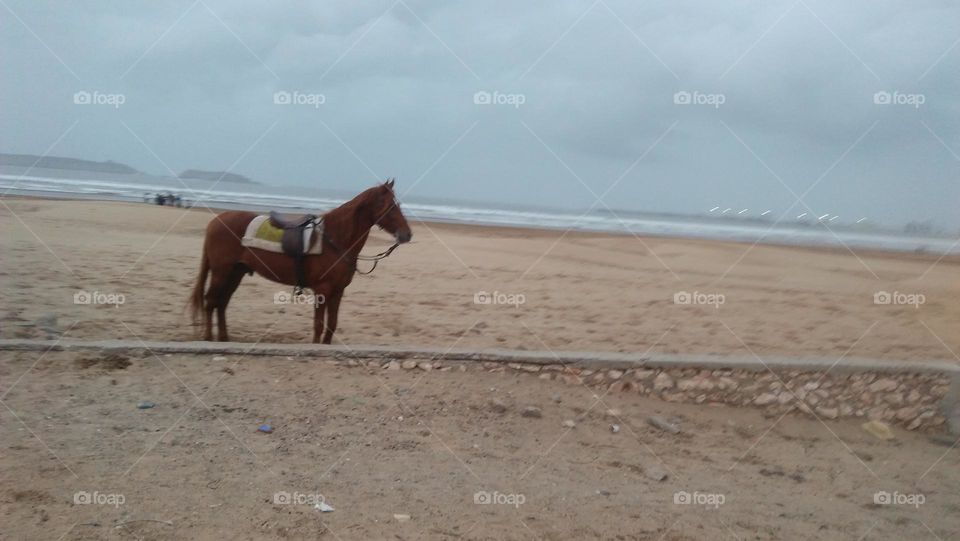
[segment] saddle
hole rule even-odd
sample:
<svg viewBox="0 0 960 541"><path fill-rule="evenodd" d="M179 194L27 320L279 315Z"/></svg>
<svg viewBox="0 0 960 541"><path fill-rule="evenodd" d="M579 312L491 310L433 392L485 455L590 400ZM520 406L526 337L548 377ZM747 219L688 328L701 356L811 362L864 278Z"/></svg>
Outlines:
<svg viewBox="0 0 960 541"><path fill-rule="evenodd" d="M269 221L271 225L283 230L281 241L281 246L284 254L294 259L296 274L296 293L300 295L305 284L304 256L310 248L314 228L318 219L317 215L308 214L289 219L272 210L269 215Z"/></svg>

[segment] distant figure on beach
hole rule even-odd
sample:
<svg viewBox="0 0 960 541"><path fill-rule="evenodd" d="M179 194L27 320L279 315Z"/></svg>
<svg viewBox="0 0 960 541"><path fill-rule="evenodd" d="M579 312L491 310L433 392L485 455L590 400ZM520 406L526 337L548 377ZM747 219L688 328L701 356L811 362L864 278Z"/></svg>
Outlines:
<svg viewBox="0 0 960 541"><path fill-rule="evenodd" d="M153 199L156 204L162 206L168 205L178 207L178 208L182 207L182 198L178 195L169 192L165 194L156 193Z"/></svg>

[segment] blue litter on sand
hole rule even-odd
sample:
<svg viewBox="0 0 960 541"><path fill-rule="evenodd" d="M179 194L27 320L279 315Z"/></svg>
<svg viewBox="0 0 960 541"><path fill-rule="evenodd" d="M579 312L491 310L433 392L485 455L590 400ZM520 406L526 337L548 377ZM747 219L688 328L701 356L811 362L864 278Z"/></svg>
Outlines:
<svg viewBox="0 0 960 541"><path fill-rule="evenodd" d="M151 402L147 401L143 401L143 402L138 403L137 408L140 409L150 409L155 407L155 404Z"/></svg>
<svg viewBox="0 0 960 541"><path fill-rule="evenodd" d="M273 432L273 431L272 427L268 424L263 424L258 427L258 431L261 432L266 433L268 434Z"/></svg>

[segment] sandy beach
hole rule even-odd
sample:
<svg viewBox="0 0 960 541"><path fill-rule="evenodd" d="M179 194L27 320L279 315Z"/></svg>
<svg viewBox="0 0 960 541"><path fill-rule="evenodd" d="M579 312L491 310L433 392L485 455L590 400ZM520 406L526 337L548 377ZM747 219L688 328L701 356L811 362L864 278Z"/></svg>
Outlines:
<svg viewBox="0 0 960 541"><path fill-rule="evenodd" d="M834 358L846 356L958 362L952 352L960 352L959 261L915 254L834 250L602 234L425 223L413 223L414 243L401 247L370 276L358 276L346 292L335 343L552 350L815 356ZM214 213L206 209L187 210L139 204L7 198L0 212L3 287L0 293L0 338L48 336L36 319L53 316L66 337L160 340L189 340L198 337L183 308L197 274L204 229ZM290 289L257 276L244 279L227 312L233 341L295 343L309 342L312 330L312 307L274 303L274 296ZM123 296L120 306L74 304L77 291ZM922 299L922 304L874 304L875 293L898 293L901 300ZM376 232L364 252L375 253L391 243L387 235ZM675 304L674 295L684 293L711 304ZM475 296L484 292L495 301L477 305Z"/></svg>
<svg viewBox="0 0 960 541"><path fill-rule="evenodd" d="M222 357L190 355L99 355L92 352L5 353L0 375L6 382L29 371L5 400L19 417L3 412L0 500L4 533L11 539L473 539L613 539L691 541L697 539L948 539L959 530L957 454L948 450L951 440L897 429L895 441L882 441L861 430L856 419L828 422L795 416L777 419L750 409L672 403L631 393L597 393L584 386L538 379L536 374L486 370L475 363L450 363L433 371L382 369L378 363L349 367L311 359ZM875 494L922 495L922 503L884 505ZM651 414L680 427L676 435L650 425ZM321 498L336 511L320 513L313 506ZM272 425L271 435L256 431L261 422ZM135 407L145 399L157 404L148 410Z"/></svg>
<svg viewBox="0 0 960 541"><path fill-rule="evenodd" d="M626 383L588 387L586 371L561 375L476 362L422 363L336 361L278 356L157 354L147 349L128 354L73 351L0 353L3 447L0 462L0 508L9 538L114 539L422 539L779 539L946 538L957 529L956 456L942 426L908 431L891 419L893 440L883 441L860 428L864 418L828 419L719 403L679 403L667 394L626 392ZM811 356L957 362L950 351L960 351L957 261L914 254L842 251L536 230L414 223L414 243L402 246L369 277L358 277L347 291L335 344L545 350ZM198 337L183 308L198 271L201 242L212 212L132 204L9 198L0 212L2 265L0 337L187 341ZM274 296L290 289L253 276L242 283L227 313L234 341L304 343L311 339L311 306L274 303ZM873 303L879 291L924 295L917 306ZM779 376L760 374L742 379L743 385L779 386ZM876 503L887 493L924 500L921 505ZM677 304L677 293L711 297L715 305ZM116 305L75 303L78 292L116 301ZM375 233L365 252L374 253L391 243L387 235ZM321 499L337 510L320 513L314 504ZM822 385L846 386L840 377ZM474 302L484 293L495 302Z"/></svg>

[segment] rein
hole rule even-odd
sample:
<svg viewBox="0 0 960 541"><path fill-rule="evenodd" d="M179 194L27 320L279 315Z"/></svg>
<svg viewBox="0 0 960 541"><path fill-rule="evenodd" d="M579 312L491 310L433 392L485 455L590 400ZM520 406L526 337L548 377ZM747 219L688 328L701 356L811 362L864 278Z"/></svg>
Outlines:
<svg viewBox="0 0 960 541"><path fill-rule="evenodd" d="M365 275L371 274L375 269L379 261L387 257L400 245L397 241L390 247L384 251L372 256L368 256L358 255L357 259L365 261L373 261L373 264L369 271L366 272L360 271L356 264L354 264L354 269L358 274Z"/></svg>
<svg viewBox="0 0 960 541"><path fill-rule="evenodd" d="M366 272L360 271L355 260L352 264L354 272L361 275L369 275L375 270L379 261L388 257L400 244L396 242L386 250L377 254L370 256L358 255L356 260L369 261L373 261L372 267ZM346 252L342 249L327 235L325 230L323 234L323 239L341 255L341 258Z"/></svg>

